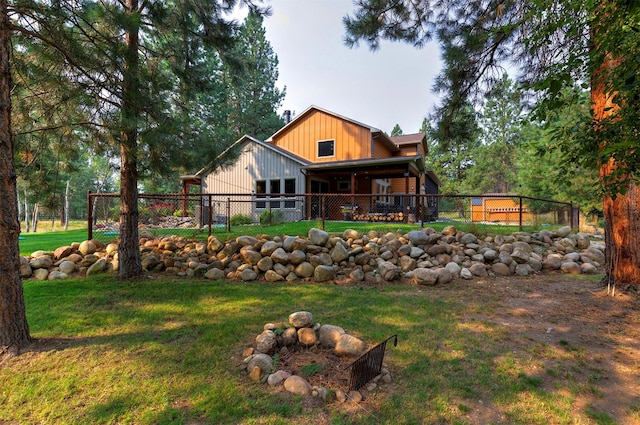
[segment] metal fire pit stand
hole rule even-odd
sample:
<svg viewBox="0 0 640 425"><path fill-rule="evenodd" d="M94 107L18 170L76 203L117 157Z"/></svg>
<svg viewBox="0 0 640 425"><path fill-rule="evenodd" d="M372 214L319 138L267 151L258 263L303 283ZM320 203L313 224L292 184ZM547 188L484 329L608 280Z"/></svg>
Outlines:
<svg viewBox="0 0 640 425"><path fill-rule="evenodd" d="M386 344L389 340L394 339L394 347L397 346L397 335L392 335L365 353L346 367L345 370L351 368L349 390L358 390L381 372L386 347Z"/></svg>

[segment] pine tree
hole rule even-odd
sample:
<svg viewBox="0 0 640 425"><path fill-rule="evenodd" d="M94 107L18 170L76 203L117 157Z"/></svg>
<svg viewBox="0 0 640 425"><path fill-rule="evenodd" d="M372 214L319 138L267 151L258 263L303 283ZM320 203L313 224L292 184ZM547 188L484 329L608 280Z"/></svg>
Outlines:
<svg viewBox="0 0 640 425"><path fill-rule="evenodd" d="M474 166L470 169L466 184L475 193L513 193L516 187L518 173L516 159L517 149L522 142L523 108L519 92L515 88L510 78L506 74L495 85L488 94L481 111L479 119L481 144L476 147L472 153Z"/></svg>
<svg viewBox="0 0 640 425"><path fill-rule="evenodd" d="M277 88L276 84L278 77L278 59L266 37L263 25L263 17L259 14L251 11L247 16L240 29L238 35L239 42L234 54L244 65L241 72L235 72L227 67L227 80L229 84L229 129L238 139L245 134L264 140L284 125L282 118L278 116L277 110L281 105L286 93L286 89L281 90Z"/></svg>
<svg viewBox="0 0 640 425"><path fill-rule="evenodd" d="M391 137L404 135L403 134L403 131L400 126L399 124L395 124L390 134Z"/></svg>

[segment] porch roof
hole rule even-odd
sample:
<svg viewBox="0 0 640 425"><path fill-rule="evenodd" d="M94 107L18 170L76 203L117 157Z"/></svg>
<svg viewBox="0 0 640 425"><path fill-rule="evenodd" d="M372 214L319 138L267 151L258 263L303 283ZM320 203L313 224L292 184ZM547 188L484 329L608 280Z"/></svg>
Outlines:
<svg viewBox="0 0 640 425"><path fill-rule="evenodd" d="M373 176L386 177L391 177L406 176L405 173L415 177L425 173L425 166L422 158L419 154L415 156L401 156L385 158L374 158L358 159L317 163L309 164L301 168L314 173L340 172L344 173L349 172L357 172Z"/></svg>

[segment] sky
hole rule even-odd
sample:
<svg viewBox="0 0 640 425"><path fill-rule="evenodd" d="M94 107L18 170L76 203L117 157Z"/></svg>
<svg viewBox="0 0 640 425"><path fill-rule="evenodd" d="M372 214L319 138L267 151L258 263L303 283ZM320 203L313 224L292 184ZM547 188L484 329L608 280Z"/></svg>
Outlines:
<svg viewBox="0 0 640 425"><path fill-rule="evenodd" d="M441 66L439 50L435 43L419 49L404 43L383 42L379 50L373 52L362 42L359 47L349 48L344 43L345 30L341 19L347 14L353 14L353 0L271 0L272 15L265 18L264 25L266 36L279 60L279 70L278 88L286 87L286 96L279 111L290 110L295 115L314 105L389 133L397 123L405 134L419 132L423 120L437 103L437 98L432 92L433 81Z"/></svg>

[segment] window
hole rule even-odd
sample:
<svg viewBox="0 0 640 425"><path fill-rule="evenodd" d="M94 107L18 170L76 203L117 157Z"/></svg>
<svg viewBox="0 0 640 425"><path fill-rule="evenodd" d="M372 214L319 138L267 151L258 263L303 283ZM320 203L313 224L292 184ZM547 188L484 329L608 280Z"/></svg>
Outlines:
<svg viewBox="0 0 640 425"><path fill-rule="evenodd" d="M284 193L289 196L295 194L296 190L296 180L294 179L285 179L284 182ZM295 204L296 204L295 200L285 200L284 204L284 208L295 208Z"/></svg>
<svg viewBox="0 0 640 425"><path fill-rule="evenodd" d="M279 179L277 180L270 180L270 189L269 193L279 195L281 192L281 188L280 181ZM280 201L271 201L270 204L271 209L279 209L280 207Z"/></svg>
<svg viewBox="0 0 640 425"><path fill-rule="evenodd" d="M257 181L256 182L256 188L255 192L257 198L264 198L266 193L266 181L264 180L259 180ZM265 209L266 205L264 201L257 201L256 204L256 208Z"/></svg>
<svg viewBox="0 0 640 425"><path fill-rule="evenodd" d="M349 191L351 188L351 182L349 181L339 181L338 184L338 191Z"/></svg>
<svg viewBox="0 0 640 425"><path fill-rule="evenodd" d="M318 157L331 157L335 156L335 148L334 150L335 141L333 140L327 140L325 141L318 141Z"/></svg>

